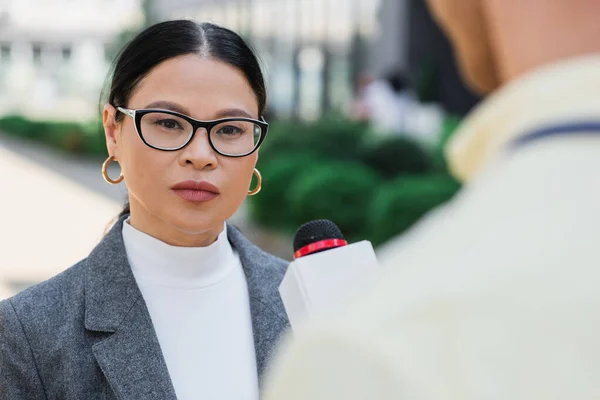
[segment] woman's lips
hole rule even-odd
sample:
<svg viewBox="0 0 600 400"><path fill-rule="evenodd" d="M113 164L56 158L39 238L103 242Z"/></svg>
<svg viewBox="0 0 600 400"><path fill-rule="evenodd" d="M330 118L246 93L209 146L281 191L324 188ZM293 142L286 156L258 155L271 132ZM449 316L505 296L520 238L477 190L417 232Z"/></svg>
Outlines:
<svg viewBox="0 0 600 400"><path fill-rule="evenodd" d="M207 202L212 200L217 197L220 193L219 189L215 186L205 181L197 181L189 180L178 183L171 188L176 194L187 201L196 202Z"/></svg>
<svg viewBox="0 0 600 400"><path fill-rule="evenodd" d="M174 190L175 193L182 198L188 201L195 202L207 202L212 200L218 196L217 193L199 190L183 189Z"/></svg>

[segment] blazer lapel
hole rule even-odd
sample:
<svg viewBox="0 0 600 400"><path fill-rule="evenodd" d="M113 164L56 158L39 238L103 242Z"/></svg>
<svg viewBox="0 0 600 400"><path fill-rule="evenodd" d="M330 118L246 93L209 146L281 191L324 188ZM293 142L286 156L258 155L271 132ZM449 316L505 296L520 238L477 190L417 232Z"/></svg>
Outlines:
<svg viewBox="0 0 600 400"><path fill-rule="evenodd" d="M119 399L176 399L175 392L147 309L128 262L122 236L123 217L114 226L87 259L85 327L90 331L96 332L95 337L99 339L92 346L93 353L111 388Z"/></svg>
<svg viewBox="0 0 600 400"><path fill-rule="evenodd" d="M250 306L252 319L258 375L260 381L272 355L274 349L282 333L290 326L279 292L279 286L285 273L286 263L266 253L246 239L244 235L236 228L227 223L229 239L240 258L246 276L250 299Z"/></svg>

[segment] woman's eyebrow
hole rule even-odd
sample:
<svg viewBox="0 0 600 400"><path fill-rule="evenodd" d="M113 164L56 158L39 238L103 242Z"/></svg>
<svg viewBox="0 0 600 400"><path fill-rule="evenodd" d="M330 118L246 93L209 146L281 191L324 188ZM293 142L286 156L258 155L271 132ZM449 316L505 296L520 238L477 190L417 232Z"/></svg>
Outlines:
<svg viewBox="0 0 600 400"><path fill-rule="evenodd" d="M222 118L240 117L245 118L254 118L251 114L241 109L227 109L219 111L215 114L215 118L217 119Z"/></svg>
<svg viewBox="0 0 600 400"><path fill-rule="evenodd" d="M189 110L188 110L183 106L179 105L179 104L167 101L157 101L149 104L144 108L149 109L163 109L177 112L183 114L187 115L189 114Z"/></svg>
<svg viewBox="0 0 600 400"><path fill-rule="evenodd" d="M183 106L179 105L179 104L167 101L157 101L149 104L144 108L149 109L163 109L177 112L185 115L189 115L189 110ZM235 108L221 110L214 114L214 119L229 118L236 118L240 117L245 118L254 118L251 114L244 110Z"/></svg>

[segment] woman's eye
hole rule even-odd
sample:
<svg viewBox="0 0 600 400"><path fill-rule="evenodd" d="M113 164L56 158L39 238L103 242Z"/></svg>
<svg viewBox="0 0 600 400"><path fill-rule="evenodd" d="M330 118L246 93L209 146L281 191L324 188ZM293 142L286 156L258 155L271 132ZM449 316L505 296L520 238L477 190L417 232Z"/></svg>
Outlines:
<svg viewBox="0 0 600 400"><path fill-rule="evenodd" d="M218 132L219 134L228 135L232 135L239 134L243 133L243 130L235 126L226 126L219 128Z"/></svg>
<svg viewBox="0 0 600 400"><path fill-rule="evenodd" d="M156 124L167 129L180 129L182 128L180 124L176 121L171 119L164 119L166 120L161 120L156 122Z"/></svg>

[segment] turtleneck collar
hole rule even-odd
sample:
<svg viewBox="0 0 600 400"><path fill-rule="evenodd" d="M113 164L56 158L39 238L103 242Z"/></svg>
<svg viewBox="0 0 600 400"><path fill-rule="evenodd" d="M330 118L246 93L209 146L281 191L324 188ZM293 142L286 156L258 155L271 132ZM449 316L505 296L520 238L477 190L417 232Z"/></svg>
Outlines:
<svg viewBox="0 0 600 400"><path fill-rule="evenodd" d="M167 287L187 289L199 289L214 285L227 277L235 267L236 256L228 240L226 225L213 244L206 247L179 247L169 245L131 226L128 218L123 224L123 238L129 262L136 279Z"/></svg>
<svg viewBox="0 0 600 400"><path fill-rule="evenodd" d="M509 83L487 99L461 124L446 150L451 171L461 181L470 181L497 155L512 141L534 129L542 128L547 125L576 122L580 120L600 120L600 54L594 54L557 63L540 68Z"/></svg>

